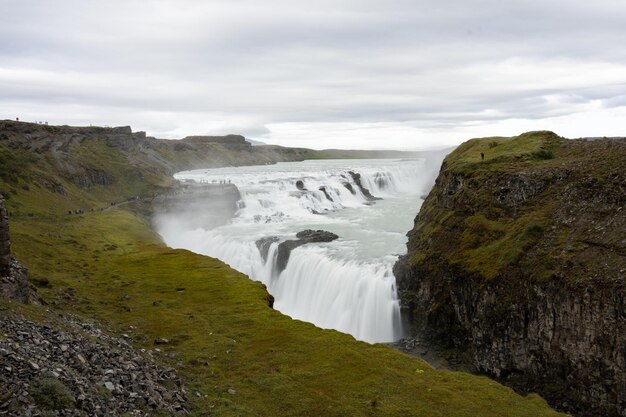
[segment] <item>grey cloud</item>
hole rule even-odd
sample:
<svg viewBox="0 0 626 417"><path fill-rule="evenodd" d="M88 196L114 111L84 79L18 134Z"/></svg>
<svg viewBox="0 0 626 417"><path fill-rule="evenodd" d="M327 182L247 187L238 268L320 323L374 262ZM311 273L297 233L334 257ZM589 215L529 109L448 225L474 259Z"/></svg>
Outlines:
<svg viewBox="0 0 626 417"><path fill-rule="evenodd" d="M264 2L242 1L62 1L48 2L0 0L3 15L13 17L0 27L0 84L2 109L18 104L36 114L53 104L83 107L96 123L126 114L128 119L140 114L146 129L157 135L185 131L185 120L195 120L186 129L196 129L204 118L207 126L228 128L237 121L249 135L271 135L264 126L277 123L374 122L412 123L422 128L517 118L534 119L573 114L598 99L605 107L622 106L626 79L626 25L626 5L619 1L605 0L589 3L553 0L502 3L494 0L433 2L421 1L280 1ZM170 122L148 120L149 113L171 116Z"/></svg>

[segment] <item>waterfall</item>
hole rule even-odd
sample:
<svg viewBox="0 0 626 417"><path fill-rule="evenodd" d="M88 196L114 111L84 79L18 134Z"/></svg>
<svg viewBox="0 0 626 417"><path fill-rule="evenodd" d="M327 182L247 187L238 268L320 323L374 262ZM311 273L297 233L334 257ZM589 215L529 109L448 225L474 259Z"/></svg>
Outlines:
<svg viewBox="0 0 626 417"><path fill-rule="evenodd" d="M385 160L345 161L310 161L263 166L190 171L177 174L175 178L208 182L232 182L239 188L241 195L236 215L229 224L212 229L185 229L175 215L157 220L159 232L168 245L218 258L253 279L263 282L275 299L274 308L293 318L310 322L320 327L336 329L368 342L391 342L402 336L400 309L392 267L399 253L404 251L405 231L410 229L412 220L419 207L419 197L431 187L433 174L427 170L423 160L401 161ZM276 268L276 255L280 242L295 238L296 233L307 228L328 230L341 236L336 242L310 243L294 249L284 270ZM264 257L255 242L274 236L266 245Z"/></svg>

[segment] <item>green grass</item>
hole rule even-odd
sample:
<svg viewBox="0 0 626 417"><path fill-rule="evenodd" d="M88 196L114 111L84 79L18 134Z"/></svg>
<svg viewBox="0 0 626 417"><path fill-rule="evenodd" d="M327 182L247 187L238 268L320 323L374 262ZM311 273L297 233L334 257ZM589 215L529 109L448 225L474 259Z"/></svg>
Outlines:
<svg viewBox="0 0 626 417"><path fill-rule="evenodd" d="M192 389L206 396L194 403L196 416L211 409L216 415L303 416L383 415L396 416L522 416L557 415L537 396L522 397L486 378L466 374L432 370L425 364L383 345L372 346L335 331L319 329L310 324L292 320L267 306L267 294L264 287L214 259L162 246L148 227L131 212L118 210L81 216L61 217L53 222L19 218L12 223L15 254L29 267L34 277L47 277L51 287L39 290L48 300L56 300L56 308L97 319L114 333L129 333L135 346L151 349L156 337L168 338L172 343L162 346L162 359L178 367ZM68 286L75 289L75 297L66 298ZM229 388L236 389L237 395L227 394ZM169 352L175 353L175 359L167 358Z"/></svg>
<svg viewBox="0 0 626 417"><path fill-rule="evenodd" d="M539 131L526 133L512 138L489 137L470 140L461 145L445 159L445 175L464 178L465 184L455 197L456 207L462 207L466 212L459 214L447 208L436 206L434 200L422 206L421 220L411 233L419 243L435 239L435 243L424 244L425 250L412 250L411 262L416 265L436 253L451 264L477 274L487 280L493 279L522 258L527 249L533 245L550 225L550 217L557 202L551 195L551 191L543 193L539 203L521 205L519 210L506 209L494 199L494 181L511 176L517 178L520 172L539 171L560 163L555 149L558 137L550 132ZM549 271L536 274L534 278L549 277ZM441 248L436 241L442 242Z"/></svg>
<svg viewBox="0 0 626 417"><path fill-rule="evenodd" d="M13 214L10 225L14 255L28 267L34 282L48 282L39 291L50 303L53 312L69 312L97 321L112 334L129 334L131 343L138 348L154 349L153 340L159 336L172 342L159 347L158 361L177 367L190 390L194 416L216 415L223 416L482 416L487 417L558 416L536 394L523 397L487 378L467 374L433 370L424 363L383 345L370 345L336 331L319 329L310 324L294 320L268 307L266 288L217 260L189 252L165 247L146 220L128 207L107 211L97 211L110 200L150 192L168 184L167 180L146 169L129 166L117 151L96 141L71 150L75 162L97 169L107 169L114 179L113 185L80 189L45 160L45 155L24 169L18 183L0 179L0 191L9 193L8 208ZM52 314L33 307L15 307L43 320ZM65 188L65 195L54 192L44 185L55 180ZM96 208L84 215L67 215L66 211L77 207ZM235 395L228 394L228 389L237 390Z"/></svg>
<svg viewBox="0 0 626 417"><path fill-rule="evenodd" d="M479 169L493 169L502 168L503 164L508 164L520 162L554 159L551 142L559 137L548 131L538 131L536 132L528 132L513 138L499 137L492 137L472 139L460 145L446 158L448 168L453 170L460 171ZM484 154L485 159L481 160L481 153Z"/></svg>

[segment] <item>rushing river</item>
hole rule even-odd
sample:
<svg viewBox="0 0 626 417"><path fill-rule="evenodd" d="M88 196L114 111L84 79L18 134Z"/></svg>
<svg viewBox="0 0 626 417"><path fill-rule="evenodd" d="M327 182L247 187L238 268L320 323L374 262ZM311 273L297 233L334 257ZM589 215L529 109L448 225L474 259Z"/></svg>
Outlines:
<svg viewBox="0 0 626 417"><path fill-rule="evenodd" d="M432 184L441 161L440 157L433 159L397 160L389 159L367 160L315 160L271 165L198 170L176 173L176 179L203 182L233 182L242 193L237 212L227 224L207 230L203 228L185 229L179 221L162 221L158 230L168 246L186 249L220 259L253 279L263 282L275 299L274 308L293 318L310 322L320 327L336 329L368 342L390 342L402 337L402 320L392 268L398 256L406 251L406 233L413 227L413 220ZM306 229L321 229L337 234L339 239L326 243L310 243L294 249L284 270L278 271L276 264L276 251L281 240L294 239L296 233ZM257 240L277 236L280 240L271 244L265 260L256 244ZM369 201L363 187L382 200ZM360 174L361 189L353 174Z"/></svg>

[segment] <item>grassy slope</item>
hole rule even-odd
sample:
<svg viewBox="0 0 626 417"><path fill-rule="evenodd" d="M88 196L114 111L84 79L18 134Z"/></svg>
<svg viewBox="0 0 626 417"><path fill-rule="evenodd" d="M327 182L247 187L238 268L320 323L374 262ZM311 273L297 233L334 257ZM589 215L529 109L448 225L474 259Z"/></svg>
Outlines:
<svg viewBox="0 0 626 417"><path fill-rule="evenodd" d="M513 215L494 203L494 181L510 176L522 175L541 177L550 181L551 172L569 164L574 166L587 155L573 154L554 133L541 131L528 133L512 138L489 137L469 140L460 146L444 160L445 174L465 178L469 183L464 187L470 195L457 197L467 202L466 211L461 217L440 206L424 204L420 217L429 221L420 221L409 234L415 238L408 245L419 245L420 251L410 247L412 264L419 264L432 255L444 253L447 261L467 271L474 272L487 279L492 279L507 269L513 263L520 261L520 257L542 237L543 232L552 225L551 217L560 203L554 196L561 191L559 187L548 188L534 203L525 203L523 209ZM551 277L550 261L532 266L535 279ZM446 247L446 251L431 242L434 236ZM485 161L481 160L481 152L485 154Z"/></svg>
<svg viewBox="0 0 626 417"><path fill-rule="evenodd" d="M557 275L574 284L591 279L623 285L623 275L619 272L623 263L623 234L613 225L620 224L620 207L624 201L622 188L625 141L576 141L560 138L551 132L528 132L514 138L489 138L473 139L460 146L444 160L443 178L462 178L464 185L451 197L443 196L441 186L437 198L426 201L410 234L409 247L411 264L443 262L487 280L503 276L512 271L517 271L532 280L548 280ZM524 187L533 194L532 186L541 186L539 191L515 205L497 203L497 193L522 196ZM443 204L436 199L454 198L454 203ZM485 153L485 161L481 160L480 153Z"/></svg>
<svg viewBox="0 0 626 417"><path fill-rule="evenodd" d="M168 180L132 171L114 149L94 141L89 148L73 149L73 156L88 164L105 164L115 175L114 186L97 186L87 192L56 176L67 192L64 197L41 185L53 175L42 159L16 165L19 175L0 177L0 190L10 195L8 206L13 215L11 225L14 254L28 267L35 282L50 281L50 287L39 290L58 309L98 320L116 334L127 333L136 346L150 349L155 336L171 339L160 357L178 367L193 391L198 390L204 397L194 399L195 415L205 415L210 411L216 415L303 416L385 415L414 416L556 416L538 396L522 397L486 378L433 370L418 360L381 345L371 346L338 332L318 329L309 324L292 320L267 306L265 289L217 260L184 251L165 248L143 219L126 209L88 213L82 216L63 214L70 209L103 207L111 200L150 193ZM237 395L227 394L229 388L236 389ZM20 153L12 150L12 159Z"/></svg>
<svg viewBox="0 0 626 417"><path fill-rule="evenodd" d="M543 229L548 227L549 215L557 201L547 199L542 206L527 211L518 216L505 220L496 214L496 220L487 219L484 214L477 214L467 219L465 232L462 237L462 249L459 258L471 271L480 272L485 278L491 278L521 255L524 251L538 236L529 231L536 227ZM548 165L553 158L553 147L550 142L555 136L550 132L531 132L514 138L489 138L466 142L463 148L451 155L449 162L452 170L463 171L468 170L473 173L480 172L479 176L485 179L494 172L513 172ZM502 237L487 245L481 245L473 240L481 236L498 236ZM484 206L489 207L493 197L489 193L489 189L485 186ZM481 151L485 154L485 161L479 161Z"/></svg>

